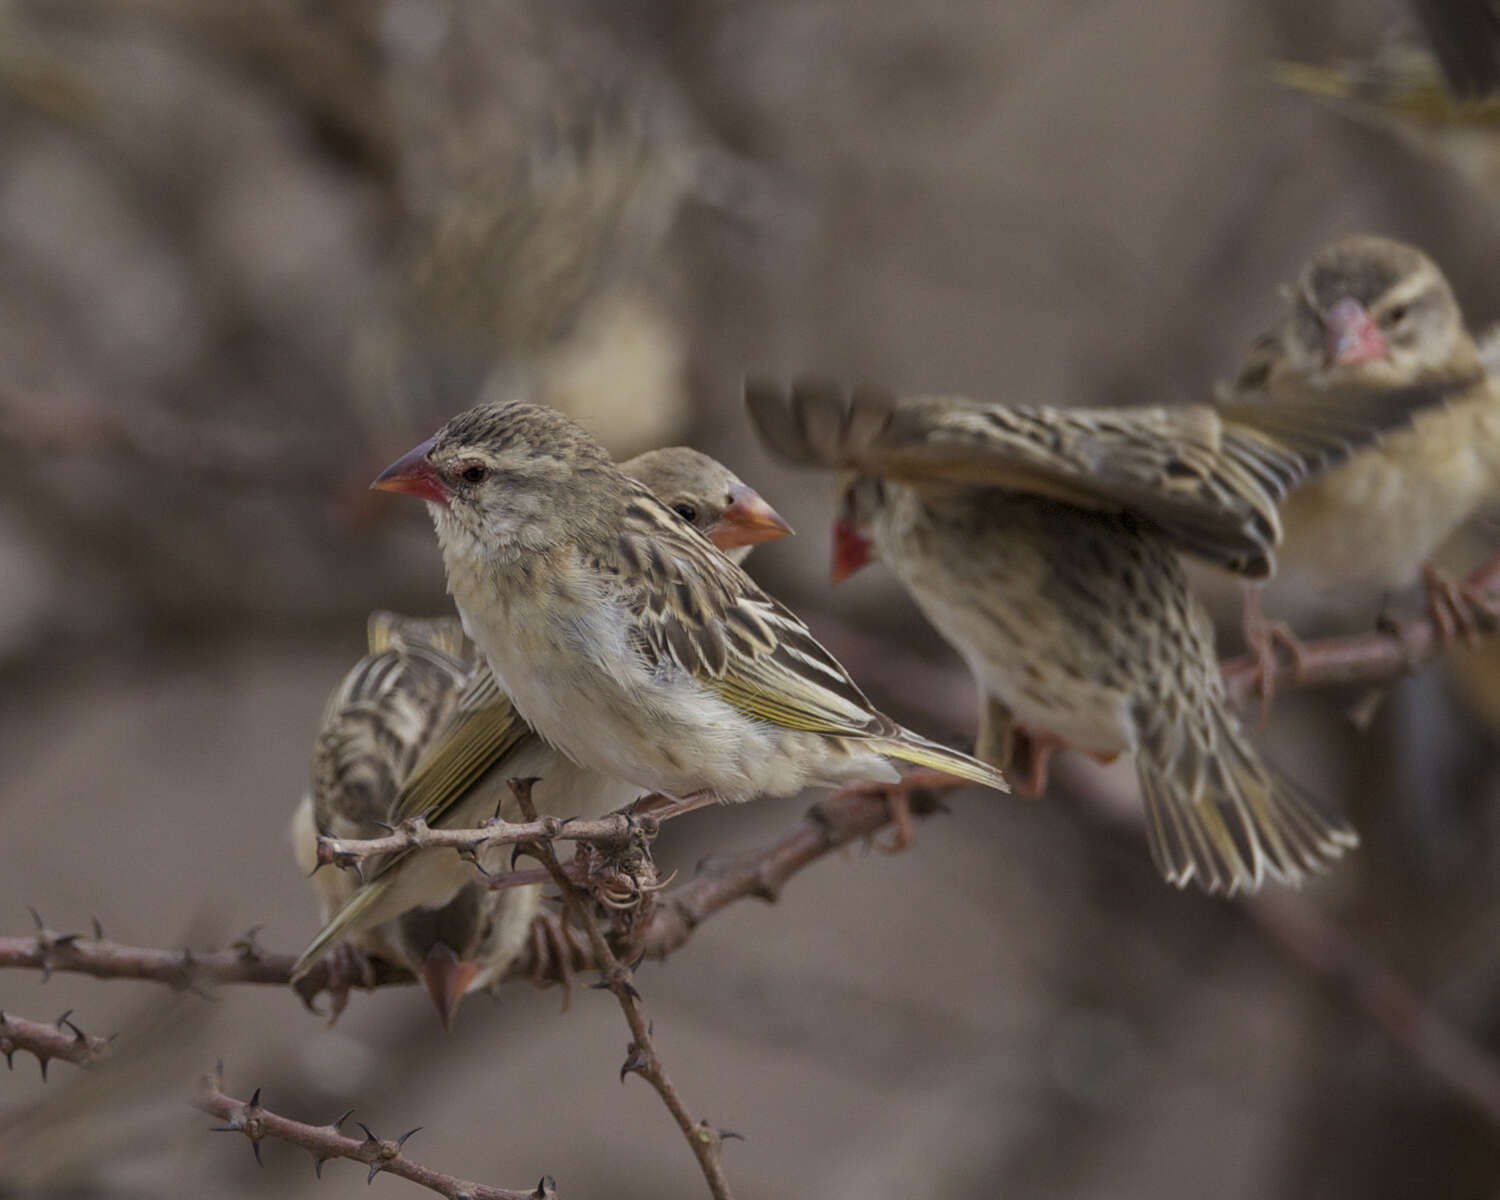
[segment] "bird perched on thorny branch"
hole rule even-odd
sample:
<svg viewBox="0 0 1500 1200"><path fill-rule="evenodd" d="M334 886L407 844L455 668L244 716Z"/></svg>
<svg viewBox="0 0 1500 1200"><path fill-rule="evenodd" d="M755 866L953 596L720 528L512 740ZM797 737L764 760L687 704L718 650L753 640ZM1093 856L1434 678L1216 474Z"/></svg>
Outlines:
<svg viewBox="0 0 1500 1200"><path fill-rule="evenodd" d="M309 871L316 865L316 836L372 837L388 825L422 814L434 825L472 827L498 810L508 819L519 819L506 784L511 777L540 777L532 795L540 810L560 816L593 818L629 802L641 789L567 765L523 723L482 660L461 672L455 686L449 669L433 672L426 650L377 643L373 618L371 655L352 671L330 704L315 766L315 795L300 808L296 830L299 861ZM539 886L490 891L456 854L443 850L413 852L371 865L358 885L348 872L318 872L325 924L299 961L296 975L339 944L405 965L423 980L448 1025L463 995L495 982L521 950L540 901ZM682 520L740 562L756 544L787 534L791 529L761 497L716 460L684 446L640 454L620 468L647 486ZM497 851L481 864L493 870L504 856ZM406 623L419 632L437 623ZM338 820L339 811L353 811L353 820ZM463 641L456 620L450 632Z"/></svg>
<svg viewBox="0 0 1500 1200"><path fill-rule="evenodd" d="M1485 604L1429 565L1429 557L1477 510L1500 495L1500 389L1485 369L1448 282L1436 264L1417 248L1382 237L1356 236L1334 242L1315 255L1300 272L1281 322L1254 344L1236 380L1220 391L1222 401L1251 409L1263 404L1319 406L1330 392L1351 389L1376 399L1385 392L1432 383L1450 393L1447 404L1416 414L1410 427L1394 431L1292 494L1282 508L1283 539L1275 578L1248 591L1245 609L1245 639L1266 665L1277 641L1299 658L1300 646L1286 623L1266 624L1261 608L1300 625L1321 611L1367 611L1371 621L1390 593L1425 579L1431 613L1445 639L1486 622Z"/></svg>
<svg viewBox="0 0 1500 1200"><path fill-rule="evenodd" d="M1314 404L1274 403L1223 411L1207 406L1094 410L1009 407L952 397L911 397L808 380L791 386L751 380L745 395L756 428L769 449L793 463L842 470L834 565L836 581L877 557L891 567L935 626L966 660L981 693L978 756L1001 766L1030 793L1044 790L1049 753L1065 745L1106 761L1123 752L1135 756L1153 858L1168 881L1226 893L1258 887L1267 876L1294 883L1338 857L1357 839L1261 760L1228 706L1208 616L1188 588L1179 550L1253 578L1271 573L1279 531L1277 504L1288 491L1441 396L1429 388L1370 397L1331 393Z"/></svg>
<svg viewBox="0 0 1500 1200"><path fill-rule="evenodd" d="M595 440L559 412L521 403L495 403L471 408L388 468L373 486L414 494L429 502L443 554L449 586L468 631L525 721L569 758L601 773L682 799L739 801L854 781L899 782L892 759L1005 789L1000 771L911 732L877 711L804 625L644 487L621 472Z"/></svg>
<svg viewBox="0 0 1500 1200"><path fill-rule="evenodd" d="M470 670L462 629L455 619L420 620L377 611L368 621L368 654L345 675L326 703L313 754L311 788L294 812L291 835L298 866L310 873L327 920L355 894L358 886L351 872L318 870L317 841L319 834L343 838L379 837L388 821L399 788L443 721L453 712ZM480 963L499 947L520 948L532 915L513 910L509 893L499 892L486 904L477 894L449 907L450 896L431 907L390 914L391 919L361 930L342 946L336 963L333 1017L344 1007L348 986L365 977L368 958L379 958L406 967L424 984L446 1026Z"/></svg>

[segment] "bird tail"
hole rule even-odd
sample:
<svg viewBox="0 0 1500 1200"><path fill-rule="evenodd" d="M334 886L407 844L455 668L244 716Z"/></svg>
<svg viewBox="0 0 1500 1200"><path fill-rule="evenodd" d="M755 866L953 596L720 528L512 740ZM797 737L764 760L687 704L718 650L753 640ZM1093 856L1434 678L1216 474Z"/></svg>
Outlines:
<svg viewBox="0 0 1500 1200"><path fill-rule="evenodd" d="M1008 793L1010 788L1000 770L959 751L950 749L903 728L897 737L877 739L875 747L879 753L894 759L939 771Z"/></svg>
<svg viewBox="0 0 1500 1200"><path fill-rule="evenodd" d="M393 915L381 911L381 902L385 900L395 882L395 878L389 875L366 884L350 897L332 916L300 955L291 972L291 981L295 983L338 942Z"/></svg>
<svg viewBox="0 0 1500 1200"><path fill-rule="evenodd" d="M1308 876L1321 873L1359 841L1353 829L1339 819L1328 816L1304 789L1265 765L1233 715L1220 703L1210 715L1208 745L1190 735L1156 739L1169 744L1137 748L1137 771L1146 808L1148 839L1153 859L1166 879L1180 888L1194 880L1210 894L1256 891L1268 877L1296 887Z"/></svg>

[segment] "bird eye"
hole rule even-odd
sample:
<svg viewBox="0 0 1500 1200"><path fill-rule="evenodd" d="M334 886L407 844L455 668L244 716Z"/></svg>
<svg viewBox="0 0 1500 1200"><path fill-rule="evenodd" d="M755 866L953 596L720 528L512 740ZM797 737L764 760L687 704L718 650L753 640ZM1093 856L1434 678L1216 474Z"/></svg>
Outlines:
<svg viewBox="0 0 1500 1200"><path fill-rule="evenodd" d="M464 468L460 473L460 477L468 483L473 484L481 483L486 478L488 473L487 468L480 464L474 463Z"/></svg>
<svg viewBox="0 0 1500 1200"><path fill-rule="evenodd" d="M690 524L696 521L698 513L694 506L685 502L679 502L671 506L674 512Z"/></svg>
<svg viewBox="0 0 1500 1200"><path fill-rule="evenodd" d="M1380 326L1389 329L1401 323L1408 313L1408 305L1398 305L1386 311L1380 319Z"/></svg>

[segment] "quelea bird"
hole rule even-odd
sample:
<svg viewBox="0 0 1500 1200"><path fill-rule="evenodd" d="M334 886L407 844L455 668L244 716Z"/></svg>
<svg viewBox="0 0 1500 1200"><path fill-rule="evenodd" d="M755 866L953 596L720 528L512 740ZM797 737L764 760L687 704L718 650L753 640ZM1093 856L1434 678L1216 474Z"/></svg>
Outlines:
<svg viewBox="0 0 1500 1200"><path fill-rule="evenodd" d="M373 486L414 494L429 502L452 593L467 630L522 717L569 761L657 793L736 802L857 780L898 781L895 759L1004 789L999 771L905 729L878 712L807 628L644 486L626 476L592 437L556 410L516 402L484 404L461 414L386 470Z"/></svg>
<svg viewBox="0 0 1500 1200"><path fill-rule="evenodd" d="M906 397L808 380L787 388L764 380L747 382L746 402L763 443L789 462L841 471L841 506L835 526L834 580L878 557L896 573L930 621L966 660L981 696L977 753L1034 794L1044 790L1049 753L1063 745L1105 760L1131 753L1145 802L1150 853L1169 882L1228 893L1257 888L1267 876L1295 884L1356 844L1355 834L1266 767L1229 708L1207 614L1189 590L1179 550L1255 579L1270 574L1279 528L1276 505L1288 491L1435 397L1428 391L1320 398L1318 405L1274 404L1220 411L1207 406L1094 410L1014 407L953 397Z"/></svg>
<svg viewBox="0 0 1500 1200"><path fill-rule="evenodd" d="M470 828L499 811L506 820L521 820L507 786L510 777L537 777L532 797L539 811L567 817L597 817L632 801L642 788L579 768L541 741L520 718L483 659L457 670L446 655L434 664L431 652L381 646L387 653L356 666L331 702L320 749L314 796L299 812L298 860L309 871L316 865L316 834L372 838L386 825L424 814L429 824ZM523 948L540 900L539 886L492 891L450 850L409 852L366 867L362 885L351 872L320 871L314 876L324 900L324 926L299 959L294 978L341 943L407 966L425 982L447 1025L464 993L495 983ZM697 530L738 562L757 544L788 534L792 530L760 496L716 460L688 447L673 447L641 454L620 468L649 488L681 522ZM508 849L479 854L485 869L500 868ZM330 737L342 751L331 763L324 745ZM336 820L339 807L356 811L357 821Z"/></svg>
<svg viewBox="0 0 1500 1200"><path fill-rule="evenodd" d="M389 821L400 786L455 706L471 670L461 627L455 619L422 620L379 611L370 616L367 633L369 653L344 676L326 704L312 759L312 785L294 814L291 830L294 854L300 867L310 873L326 921L355 895L359 886L353 872L317 869L317 837L364 838L379 836ZM378 958L408 969L423 982L447 1028L462 994L494 954L517 953L528 931L531 911L521 911L510 893L474 890L473 894L442 897L438 904L388 914L388 919L351 932L342 946L335 976L343 989L364 976L366 958ZM335 991L333 1016L341 1010L345 997Z"/></svg>
<svg viewBox="0 0 1500 1200"><path fill-rule="evenodd" d="M1253 345L1237 378L1219 392L1222 401L1250 411L1261 405L1321 407L1332 392L1369 396L1376 406L1386 393L1429 384L1447 393L1448 403L1416 414L1409 427L1393 431L1292 494L1280 510L1284 534L1275 578L1248 591L1245 612L1245 638L1266 666L1276 640L1298 654L1298 642L1284 623L1266 624L1261 610L1299 625L1328 613L1357 613L1362 624L1374 620L1389 594L1425 579L1432 615L1445 638L1477 624L1476 600L1427 564L1430 557L1468 518L1500 493L1500 391L1486 370L1447 280L1432 259L1413 246L1371 235L1334 241L1302 268L1281 321Z"/></svg>

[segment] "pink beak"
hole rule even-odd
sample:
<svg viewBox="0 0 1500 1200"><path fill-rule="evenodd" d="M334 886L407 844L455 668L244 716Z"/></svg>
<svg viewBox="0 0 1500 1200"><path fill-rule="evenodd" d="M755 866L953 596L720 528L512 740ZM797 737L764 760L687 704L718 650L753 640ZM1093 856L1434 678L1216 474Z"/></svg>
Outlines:
<svg viewBox="0 0 1500 1200"><path fill-rule="evenodd" d="M731 504L724 509L719 519L706 532L711 541L722 550L754 545L788 535L794 532L787 523L757 492L742 483L730 488Z"/></svg>
<svg viewBox="0 0 1500 1200"><path fill-rule="evenodd" d="M448 505L450 492L427 456L435 439L429 439L406 453L385 469L370 485L372 489L409 494L436 503Z"/></svg>
<svg viewBox="0 0 1500 1200"><path fill-rule="evenodd" d="M1374 322L1360 303L1352 298L1347 297L1336 302L1328 311L1324 319L1325 359L1328 365L1350 366L1377 360L1386 356L1387 349L1385 341Z"/></svg>
<svg viewBox="0 0 1500 1200"><path fill-rule="evenodd" d="M459 959L455 952L443 942L433 944L420 969L420 977L438 1011L444 1031L450 1030L463 997L468 987L478 973L478 965L473 962Z"/></svg>
<svg viewBox="0 0 1500 1200"><path fill-rule="evenodd" d="M834 524L834 541L831 577L834 584L838 584L868 564L872 558L872 546L869 540L859 533L852 522L846 518L839 518Z"/></svg>

